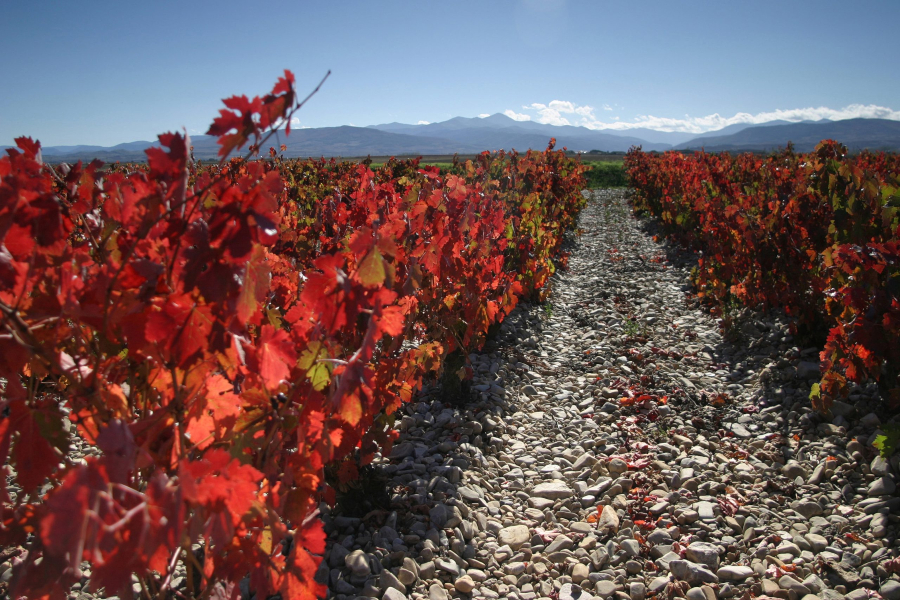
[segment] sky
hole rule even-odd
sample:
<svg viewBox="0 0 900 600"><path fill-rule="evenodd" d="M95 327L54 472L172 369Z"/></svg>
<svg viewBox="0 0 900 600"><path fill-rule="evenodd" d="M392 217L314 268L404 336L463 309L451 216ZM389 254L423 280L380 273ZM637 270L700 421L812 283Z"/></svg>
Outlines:
<svg viewBox="0 0 900 600"><path fill-rule="evenodd" d="M498 113L548 123L619 129L638 127L699 133L734 123L864 116L900 119L900 63L897 59L896 25L900 19L900 1L654 1L511 0L431 2L371 1L195 2L190 0L46 2L5 2L0 22L0 145L12 144L13 137L28 135L47 145L105 145L153 139L161 132L183 130L204 134L227 95L263 95L286 68L294 72L300 96L313 89L328 69L333 75L297 116L299 127L432 122Z"/></svg>

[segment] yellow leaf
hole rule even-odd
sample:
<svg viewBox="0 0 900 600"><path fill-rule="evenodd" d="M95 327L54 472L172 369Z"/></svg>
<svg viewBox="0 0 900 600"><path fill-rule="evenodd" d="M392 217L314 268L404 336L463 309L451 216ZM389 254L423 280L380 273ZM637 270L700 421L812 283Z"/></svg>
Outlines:
<svg viewBox="0 0 900 600"><path fill-rule="evenodd" d="M386 276L384 261L383 257L377 248L373 248L360 263L357 272L357 277L362 284L368 287L376 287L382 285Z"/></svg>
<svg viewBox="0 0 900 600"><path fill-rule="evenodd" d="M811 391L809 395L810 400L817 399L820 395L821 394L820 387L819 383L814 383L811 388Z"/></svg>
<svg viewBox="0 0 900 600"><path fill-rule="evenodd" d="M297 364L299 368L304 370L314 389L320 391L329 385L330 381L331 370L330 363L324 362L319 362L319 359L328 358L328 353L323 343L318 341L312 341L300 355Z"/></svg>
<svg viewBox="0 0 900 600"><path fill-rule="evenodd" d="M277 329L282 329L282 318L278 310L269 307L266 311L266 315L268 320L271 325Z"/></svg>
<svg viewBox="0 0 900 600"><path fill-rule="evenodd" d="M272 536L272 532L270 528L267 528L262 531L260 535L258 544L263 553L267 555L271 554L272 550L273 543Z"/></svg>

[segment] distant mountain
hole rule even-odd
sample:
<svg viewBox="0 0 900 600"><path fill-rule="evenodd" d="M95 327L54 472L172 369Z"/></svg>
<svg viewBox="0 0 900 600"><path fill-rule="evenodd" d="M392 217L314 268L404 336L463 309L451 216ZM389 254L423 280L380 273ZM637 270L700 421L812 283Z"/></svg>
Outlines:
<svg viewBox="0 0 900 600"><path fill-rule="evenodd" d="M607 148L597 147L593 149L608 151L625 151L632 145L642 145L644 150L661 150L702 137L732 134L756 125L749 123L733 124L716 131L712 131L701 134L661 131L645 128L592 130L584 127L570 126L557 126L528 121L517 121L501 113L497 113L488 117L480 118L456 117L443 122L419 125L396 123L369 126L373 128L398 133L459 139L465 137L464 131L476 130L480 132L504 129L511 129L542 133L567 141L576 138L582 143L597 136L602 136L601 141ZM788 121L777 120L758 125L763 126L787 124ZM562 143L573 148L572 143ZM614 141L610 137L620 138Z"/></svg>
<svg viewBox="0 0 900 600"><path fill-rule="evenodd" d="M633 145L643 146L645 150L666 150L675 142L653 142L625 131L597 130L574 126L557 126L529 121L517 121L501 113L482 118L456 117L442 122L418 125L395 123L369 126L369 128L398 133L444 138L467 144L483 145L483 149L515 148L520 150L526 148L543 149L550 137L557 138L557 148L565 147L578 151L599 150L607 152L626 151ZM543 144L536 143L540 139L544 139ZM691 136L677 140L684 141Z"/></svg>
<svg viewBox="0 0 900 600"><path fill-rule="evenodd" d="M433 135L449 131L455 131L471 129L491 129L506 128L523 122L516 121L505 115L498 113L489 117L479 118L455 117L442 122L423 124L413 124L393 123L368 126L370 128L414 135Z"/></svg>
<svg viewBox="0 0 900 600"><path fill-rule="evenodd" d="M805 152L813 149L822 139L834 139L846 145L850 151L858 151L862 149L900 151L900 121L880 119L868 119L859 118L837 121L824 121L780 124L769 123L745 128L730 135L706 135L676 146L676 149L704 149L708 151L768 151L783 147L791 141L797 151Z"/></svg>
<svg viewBox="0 0 900 600"><path fill-rule="evenodd" d="M645 128L633 128L631 129L606 129L602 130L605 134L623 137L633 137L644 141L644 146L648 143L653 145L657 144L671 146L688 141L695 138L697 134L681 132L673 132L661 131ZM643 147L643 150L650 150L654 148Z"/></svg>
<svg viewBox="0 0 900 600"><path fill-rule="evenodd" d="M108 150L108 148L100 146L82 145L76 145L74 146L62 146L42 148L42 154L47 156L59 154L83 153L100 152ZM149 143L146 144L149 148Z"/></svg>
<svg viewBox="0 0 900 600"><path fill-rule="evenodd" d="M277 147L284 142L286 157L345 157L474 154L482 151L545 149L551 137L557 139L557 147L577 151L625 152L632 146L640 146L646 151L671 149L693 149L703 147L710 151L767 150L783 147L790 139L798 150L811 150L821 139L834 138L856 150L863 148L900 150L900 122L876 119L860 119L795 123L776 121L755 125L737 124L699 135L676 132L663 132L641 128L626 130L594 130L583 127L550 125L527 121L517 121L499 113L485 118L456 117L443 122L418 125L391 123L366 127L343 126L294 130L290 136L279 135L262 149L264 156L269 146ZM134 162L147 160L143 151L159 142L138 141L109 146L59 146L42 148L46 159L55 162L99 159L105 162ZM218 158L215 137L200 135L191 137L195 158L206 160Z"/></svg>
<svg viewBox="0 0 900 600"><path fill-rule="evenodd" d="M371 128L398 133L445 138L467 143L483 144L486 140L506 148L512 147L521 148L525 143L534 149L533 140L515 136L525 132L557 138L557 146L577 150L594 149L604 151L626 151L632 146L641 146L645 151L666 149L702 138L734 134L752 127L766 127L791 124L787 121L777 120L760 124L743 123L730 125L719 130L696 134L681 132L667 132L645 128L597 130L574 126L557 126L528 121L517 121L501 113L482 118L456 117L442 122L418 125L395 123L369 126ZM824 120L815 123L826 123L831 121Z"/></svg>
<svg viewBox="0 0 900 600"><path fill-rule="evenodd" d="M784 120L774 120L768 122L753 124L755 123L739 123L727 126L717 130L705 132L701 134L693 135L692 139L697 139L722 136L735 134L752 127L768 127L781 125L796 124L792 122ZM823 119L818 121L806 120L797 123L829 123L833 121L827 119Z"/></svg>
<svg viewBox="0 0 900 600"><path fill-rule="evenodd" d="M138 141L125 143L110 147L90 145L56 146L42 147L41 151L42 157L53 162L61 162L83 160L91 160L96 157L106 162L125 161L143 161L147 159L144 150L153 146L158 146L159 142ZM14 146L2 146L1 151Z"/></svg>
<svg viewBox="0 0 900 600"><path fill-rule="evenodd" d="M356 127L350 126L296 129L288 136L281 135L266 145L278 148L282 142L287 146L285 157L379 156L475 154L483 151L545 149L552 137L557 139L557 148L565 147L578 151L626 151L631 145L643 145L646 150L666 150L669 144L651 144L642 139L599 132L580 127L559 127L535 123L521 123L499 114L484 119L459 117L445 122L427 125L408 125L395 123L374 127ZM96 158L106 162L145 161L144 149L157 144L140 140L111 147L93 146L60 146L43 148L43 156L54 162L71 162ZM216 159L218 149L213 136L191 136L195 159Z"/></svg>
<svg viewBox="0 0 900 600"><path fill-rule="evenodd" d="M288 147L284 155L291 158L304 157L413 155L432 154L477 153L489 148L482 145L463 144L449 139L406 135L360 127L343 126L339 127L294 129L290 136L280 135L270 140L262 150L264 156L269 146L277 148L283 143ZM105 162L138 162L146 160L144 150L153 144L147 142L135 142L111 147L42 147L42 156L53 162L71 162L97 158ZM190 136L195 158L204 160L217 159L218 146L214 136ZM546 146L548 139L529 140Z"/></svg>
<svg viewBox="0 0 900 600"><path fill-rule="evenodd" d="M730 135L754 126L767 126L787 124L791 122L782 120L775 120L769 122L757 124L749 123L740 123L726 126L720 129L699 134L680 132L669 132L643 128L637 128L618 130L607 129L603 131L612 135L619 135L636 137L657 144L679 145L692 140L714 136ZM814 121L801 121L805 123Z"/></svg>

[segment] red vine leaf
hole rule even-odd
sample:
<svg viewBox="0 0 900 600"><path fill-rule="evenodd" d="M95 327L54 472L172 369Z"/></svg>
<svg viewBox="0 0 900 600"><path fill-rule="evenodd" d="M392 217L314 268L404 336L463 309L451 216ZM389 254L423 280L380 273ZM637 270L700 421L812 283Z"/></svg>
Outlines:
<svg viewBox="0 0 900 600"><path fill-rule="evenodd" d="M284 330L277 330L271 325L267 324L262 327L257 347L259 366L259 373L268 389L272 391L277 389L288 376L292 367L297 361L297 355L294 345L289 336Z"/></svg>

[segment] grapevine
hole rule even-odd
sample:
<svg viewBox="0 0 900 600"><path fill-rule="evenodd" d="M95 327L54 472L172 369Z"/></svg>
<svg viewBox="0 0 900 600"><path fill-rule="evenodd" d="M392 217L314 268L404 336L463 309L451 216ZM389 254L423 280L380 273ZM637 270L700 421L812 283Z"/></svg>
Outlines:
<svg viewBox="0 0 900 600"><path fill-rule="evenodd" d="M634 191L632 198L635 210L656 215L670 238L703 253L693 277L700 297L709 301L717 311L734 300L752 307L779 307L794 319L795 327L808 333L828 332L821 358L822 380L812 386L810 397L815 407L824 411L849 392L849 382L877 381L890 410L900 408L900 179L900 156L864 152L852 157L839 143L826 139L810 154L797 154L789 147L780 153L768 156L668 152L658 156L633 149L625 160Z"/></svg>
<svg viewBox="0 0 900 600"><path fill-rule="evenodd" d="M560 245L586 200L581 194L583 167L550 144L544 152L482 154L447 176L416 161L392 161L379 170L329 161L287 161L271 148L268 160L251 160L300 106L288 71L265 97L230 97L208 131L219 138L221 162L205 166L192 161L188 136L169 132L148 152L146 166L48 165L41 160L40 143L21 137L0 161L0 420L0 450L7 474L0 482L0 544L24 547L10 583L11 597L62 598L81 577L82 562L90 564L92 588L131 598L134 575L144 596L165 598L179 563L189 570L187 594L199 597L234 597L244 576L257 597L310 598L324 596L325 587L314 579L326 547L318 506L335 498L323 475L333 465L344 481L393 443L392 416L401 403L411 399L425 378L438 375L447 354L480 349L491 325L502 320L522 298L539 296L557 264L565 263ZM68 451L75 435L97 451L83 460L72 461ZM249 144L245 158L227 158Z"/></svg>

